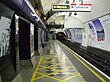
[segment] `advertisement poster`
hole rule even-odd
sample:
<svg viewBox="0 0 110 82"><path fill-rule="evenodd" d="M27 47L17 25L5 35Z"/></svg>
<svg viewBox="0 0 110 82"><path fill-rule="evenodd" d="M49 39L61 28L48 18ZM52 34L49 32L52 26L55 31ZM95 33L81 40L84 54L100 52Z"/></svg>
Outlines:
<svg viewBox="0 0 110 82"><path fill-rule="evenodd" d="M107 40L108 44L110 41L110 37L109 39L110 33L110 16L108 15L100 18L99 19L101 22L106 32Z"/></svg>
<svg viewBox="0 0 110 82"><path fill-rule="evenodd" d="M41 29L39 27L38 32L38 48L40 49L42 47L41 42Z"/></svg>
<svg viewBox="0 0 110 82"><path fill-rule="evenodd" d="M97 41L100 42L105 40L105 32L103 27L99 19L96 19L91 22L94 24L94 25L96 29L97 35Z"/></svg>
<svg viewBox="0 0 110 82"><path fill-rule="evenodd" d="M31 58L34 54L34 25L32 24L30 24L30 44L31 54Z"/></svg>
<svg viewBox="0 0 110 82"><path fill-rule="evenodd" d="M44 47L46 43L46 39L45 32L43 31L41 31L41 41L42 47Z"/></svg>
<svg viewBox="0 0 110 82"><path fill-rule="evenodd" d="M110 15L105 15L107 16L104 16L98 19L101 21L101 22L105 30L105 36L106 34L105 40L106 38L105 46L106 44L106 50L110 51Z"/></svg>
<svg viewBox="0 0 110 82"><path fill-rule="evenodd" d="M96 29L93 24L92 22L88 22L87 24L90 32L90 37L88 38L91 38L91 43L89 44L94 45L95 45L97 41L97 36Z"/></svg>
<svg viewBox="0 0 110 82"><path fill-rule="evenodd" d="M70 31L68 30L70 29L66 30L66 32L69 40L70 39L71 39L72 36Z"/></svg>
<svg viewBox="0 0 110 82"><path fill-rule="evenodd" d="M75 42L82 43L82 33L81 29L77 28L72 30L74 31Z"/></svg>
<svg viewBox="0 0 110 82"><path fill-rule="evenodd" d="M11 30L10 29L11 19L5 17L1 17L0 22L0 57L3 56L7 55L8 54L10 50L9 49L9 44L10 36L10 32Z"/></svg>
<svg viewBox="0 0 110 82"><path fill-rule="evenodd" d="M71 42L73 42L75 41L75 34L73 30L74 29L69 29L69 30L71 34L70 37L71 35L71 40L70 38Z"/></svg>

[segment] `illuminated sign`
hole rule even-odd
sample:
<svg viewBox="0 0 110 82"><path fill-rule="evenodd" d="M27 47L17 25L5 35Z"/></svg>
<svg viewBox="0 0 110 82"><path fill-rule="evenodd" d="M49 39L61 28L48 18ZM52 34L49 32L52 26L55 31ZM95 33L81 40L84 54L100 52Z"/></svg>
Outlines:
<svg viewBox="0 0 110 82"><path fill-rule="evenodd" d="M91 10L91 4L71 4L70 7L70 11L74 11L85 12L90 12Z"/></svg>
<svg viewBox="0 0 110 82"><path fill-rule="evenodd" d="M53 5L53 9L70 9L70 5Z"/></svg>
<svg viewBox="0 0 110 82"><path fill-rule="evenodd" d="M90 12L92 7L91 8L91 4L53 4L52 7L52 11L71 11L84 12Z"/></svg>

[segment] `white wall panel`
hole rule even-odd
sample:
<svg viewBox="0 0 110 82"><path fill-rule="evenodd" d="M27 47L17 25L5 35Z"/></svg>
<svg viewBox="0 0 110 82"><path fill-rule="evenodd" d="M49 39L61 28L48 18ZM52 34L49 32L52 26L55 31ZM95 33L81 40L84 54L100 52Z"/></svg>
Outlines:
<svg viewBox="0 0 110 82"><path fill-rule="evenodd" d="M89 38L90 33L88 29L87 28L87 24L84 24L84 28L82 30L82 44L81 45L85 47L88 47L86 46L90 45L90 36Z"/></svg>
<svg viewBox="0 0 110 82"><path fill-rule="evenodd" d="M75 40L75 31L74 33L73 29L69 29L69 30L71 33L71 42L74 42Z"/></svg>
<svg viewBox="0 0 110 82"><path fill-rule="evenodd" d="M74 17L70 16L69 16L65 19L64 28L83 28L83 25L81 21Z"/></svg>

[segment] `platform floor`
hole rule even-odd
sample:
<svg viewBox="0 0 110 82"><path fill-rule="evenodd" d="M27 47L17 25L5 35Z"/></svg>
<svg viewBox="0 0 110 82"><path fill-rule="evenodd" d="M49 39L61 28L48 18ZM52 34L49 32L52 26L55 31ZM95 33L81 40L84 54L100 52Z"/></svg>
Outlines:
<svg viewBox="0 0 110 82"><path fill-rule="evenodd" d="M110 82L110 80L108 79L93 68L87 64L86 63L86 62L81 59L74 53L68 48L64 45L58 41L57 40L55 41L50 41L46 47L44 48L44 52L40 58L40 59L36 68L33 74L30 82Z"/></svg>

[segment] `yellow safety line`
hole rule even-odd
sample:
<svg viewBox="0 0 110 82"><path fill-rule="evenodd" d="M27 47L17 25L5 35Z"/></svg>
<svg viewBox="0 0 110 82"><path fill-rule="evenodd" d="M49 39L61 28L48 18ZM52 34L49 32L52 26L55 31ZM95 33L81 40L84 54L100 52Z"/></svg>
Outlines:
<svg viewBox="0 0 110 82"><path fill-rule="evenodd" d="M42 55L38 63L38 65L35 71L33 74L30 82L33 82L37 72L36 70L38 70L40 64L42 60Z"/></svg>
<svg viewBox="0 0 110 82"><path fill-rule="evenodd" d="M51 69L57 71L53 73L50 73L50 74L45 74L45 75L48 75L48 76L52 74L55 74L59 72L62 72L69 69L68 68L75 68L73 66L69 66L69 67L62 70L58 70L54 68L50 68ZM41 76L41 77L36 78L37 79L43 78L44 76ZM73 73L70 73L68 72L68 74L73 74ZM38 69L38 70L40 70ZM49 68L49 67L48 67ZM38 73L38 72L37 72ZM34 79L35 80L35 79Z"/></svg>
<svg viewBox="0 0 110 82"><path fill-rule="evenodd" d="M38 65L36 69L37 70L38 70L43 57L42 55L38 63Z"/></svg>
<svg viewBox="0 0 110 82"><path fill-rule="evenodd" d="M33 82L35 80L45 77L45 76L52 79L56 80L60 82L64 82L64 81L50 76L48 75L53 74L58 73L58 71L54 73L51 73L47 75L46 74L42 74L42 73L36 71L38 70L43 57L41 56L40 60L39 61L38 65L32 77L30 82ZM38 74L43 75L43 76L36 78L35 79L36 74Z"/></svg>
<svg viewBox="0 0 110 82"><path fill-rule="evenodd" d="M51 76L47 76L50 75L49 73L48 75L38 72L38 74L43 75L44 76L59 81L61 80L57 78L55 78ZM52 74L52 73L51 74Z"/></svg>
<svg viewBox="0 0 110 82"><path fill-rule="evenodd" d="M49 75L58 73L58 71L56 72L50 73L48 74L44 74L43 76L34 78L34 80L36 80L44 77L47 76L51 77L53 76L49 76ZM41 75L44 73L39 72L36 73ZM45 75L46 76L44 76L44 75ZM54 78L55 77L53 77L53 78ZM59 78L59 80L60 80L60 79Z"/></svg>
<svg viewBox="0 0 110 82"><path fill-rule="evenodd" d="M49 75L58 73L59 71L64 71L64 70L67 70L67 68L63 70L57 70L53 68L55 70L57 71L53 73L50 73L50 74L43 74L43 73L37 72L35 73L35 75L38 74L42 75L41 77L37 77L36 79L34 75L33 81L36 80L43 78L43 77L47 77L59 81L59 82L65 82L65 80L62 80L48 75ZM42 60L42 59L39 61L39 63L37 67L36 70L39 70L39 67ZM68 78L69 78L75 77L76 75L73 76ZM69 68L72 68L73 66L70 66ZM52 68L51 69L52 69Z"/></svg>
<svg viewBox="0 0 110 82"><path fill-rule="evenodd" d="M34 80L37 80L42 78L46 76L43 75L42 76L34 78ZM39 72L36 73L40 75L42 74L39 74Z"/></svg>
<svg viewBox="0 0 110 82"><path fill-rule="evenodd" d="M42 70L48 68L53 69L55 69L50 66L46 66L48 67L40 65L40 66L44 68L40 68L37 70ZM53 66L59 66L57 65L59 64L55 65Z"/></svg>
<svg viewBox="0 0 110 82"><path fill-rule="evenodd" d="M47 68L53 69L50 67L52 66L46 66L48 67L40 65L42 67L44 67L37 70L41 70ZM60 64L55 63L57 64L53 66L58 66Z"/></svg>
<svg viewBox="0 0 110 82"><path fill-rule="evenodd" d="M77 76L80 76L82 74L78 73L77 74L73 74L75 75L69 77L63 80L65 80L66 81Z"/></svg>
<svg viewBox="0 0 110 82"><path fill-rule="evenodd" d="M43 68L41 68L37 70L42 70L48 68L56 71L64 71L64 70L68 70L68 68L75 68L74 66L68 66L68 67L61 70L56 69L51 67L51 66L45 67L45 66L42 66ZM56 64L55 66L57 66ZM41 65L40 65L41 66Z"/></svg>
<svg viewBox="0 0 110 82"><path fill-rule="evenodd" d="M52 76L49 76L49 75L58 73L58 71L53 73L49 73L49 74L44 74L40 72L37 72L37 74L43 75L43 76L36 78L34 80L36 80L45 77L46 76L52 77ZM55 77L53 77L55 79ZM56 79L58 79L56 78ZM60 80L60 79L59 80Z"/></svg>
<svg viewBox="0 0 110 82"><path fill-rule="evenodd" d="M50 67L52 66L45 66L41 65L42 63L39 65L43 68L39 68L38 70L42 70L48 68L56 70L57 69ZM73 66L69 66L66 68L64 69L71 68L76 68ZM57 66L61 64L56 64L58 63L54 64L53 66Z"/></svg>
<svg viewBox="0 0 110 82"><path fill-rule="evenodd" d="M61 80L58 82L65 82L65 80Z"/></svg>
<svg viewBox="0 0 110 82"><path fill-rule="evenodd" d="M38 70L42 70L47 68L51 68L49 67L39 65L43 68L39 68Z"/></svg>
<svg viewBox="0 0 110 82"><path fill-rule="evenodd" d="M92 69L85 63L78 57L71 51L72 50L68 48L68 47L61 43L62 46L74 56L77 60L81 62L82 66L83 65L90 71L99 79L103 82L106 82L106 80L105 80Z"/></svg>

